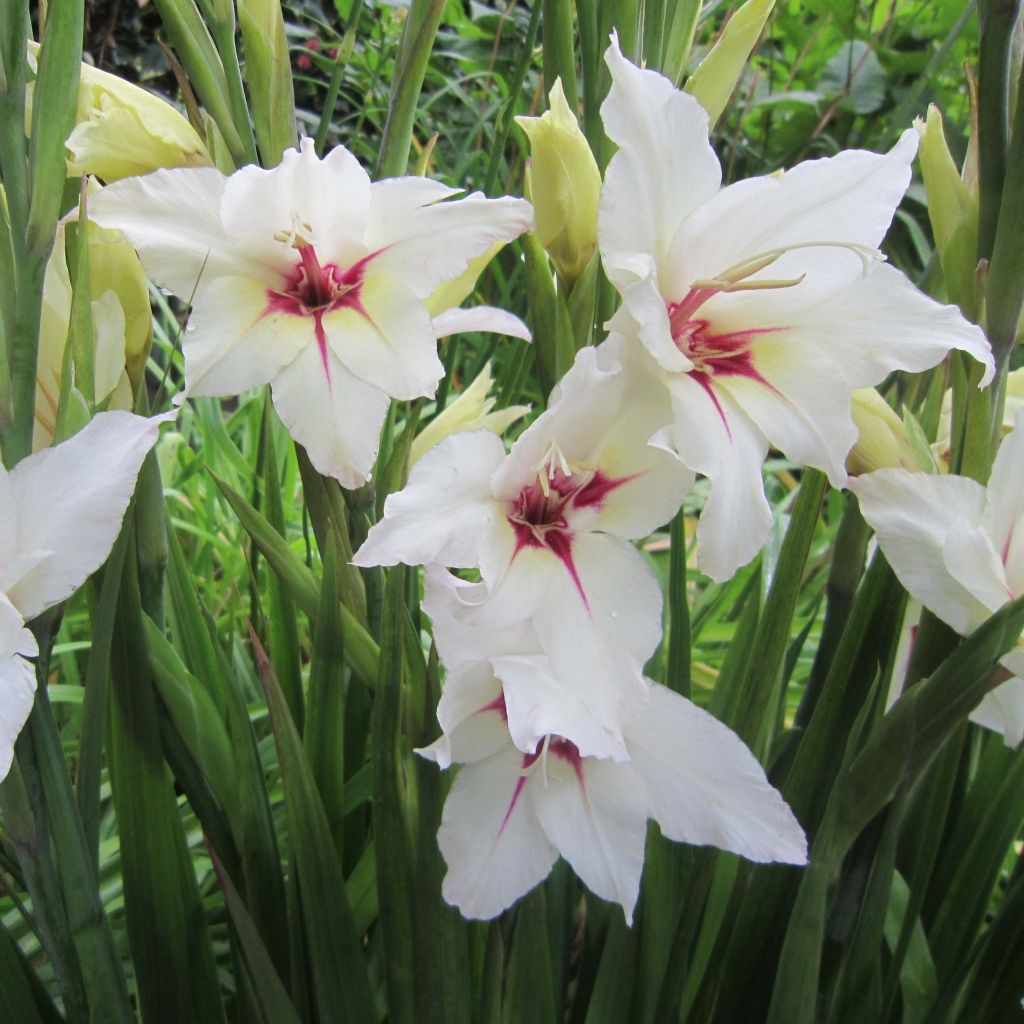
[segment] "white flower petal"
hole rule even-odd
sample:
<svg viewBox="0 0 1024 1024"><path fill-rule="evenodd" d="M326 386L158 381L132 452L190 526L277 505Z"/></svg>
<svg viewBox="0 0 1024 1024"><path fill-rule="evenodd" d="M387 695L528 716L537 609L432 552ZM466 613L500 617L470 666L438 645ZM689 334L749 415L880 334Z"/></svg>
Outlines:
<svg viewBox="0 0 1024 1024"><path fill-rule="evenodd" d="M711 479L711 491L698 525L697 564L701 571L719 582L730 578L738 568L751 560L765 544L772 522L772 512L765 496L761 470L768 446L763 436L728 393L712 384L707 389L692 375L676 375L667 382L672 393L675 422L671 429L673 443L684 463Z"/></svg>
<svg viewBox="0 0 1024 1024"><path fill-rule="evenodd" d="M387 413L389 398L383 391L357 378L328 350L323 350L317 345L309 345L271 381L274 404L281 419L295 440L305 447L312 463L319 472L336 478L346 488L358 487L365 482L371 470L378 451L380 430Z"/></svg>
<svg viewBox="0 0 1024 1024"><path fill-rule="evenodd" d="M457 666L467 662L485 661L496 656L540 652L540 645L531 621L522 619L505 628L488 627L478 621L478 607L488 600L488 587L482 583L470 583L457 578L439 565L428 565L425 572L422 608L432 618L433 634L440 658L450 672Z"/></svg>
<svg viewBox="0 0 1024 1024"><path fill-rule="evenodd" d="M441 740L420 753L435 760L441 768L447 768L453 761L464 764L479 761L496 754L508 745L509 730L505 723L502 701L502 687L488 662L477 661L465 663L449 671L437 711L437 718L444 734Z"/></svg>
<svg viewBox="0 0 1024 1024"><path fill-rule="evenodd" d="M494 673L501 683L507 715L507 730L518 749L525 753L533 753L546 735L563 736L574 743L582 756L624 760L628 757L623 742L600 725L593 715L589 689L552 672L550 660L544 654L495 657L489 659Z"/></svg>
<svg viewBox="0 0 1024 1024"><path fill-rule="evenodd" d="M951 524L945 538L942 555L945 568L954 579L991 613L995 611L1015 596L1007 584L1003 565L988 536L982 529L961 518Z"/></svg>
<svg viewBox="0 0 1024 1024"><path fill-rule="evenodd" d="M951 348L965 351L986 366L983 383L989 383L994 371L993 359L988 341L979 327L968 322L955 306L939 304L916 289L902 273L884 264L875 264L867 274L856 276L840 291L820 303L799 307L801 286L776 292L772 297L772 310L763 314L760 326L785 325L787 336L824 351L841 366L845 381L851 389L875 386L895 369L917 372L938 364Z"/></svg>
<svg viewBox="0 0 1024 1024"><path fill-rule="evenodd" d="M337 146L321 160L316 156L313 139L304 138L299 149L287 149L278 167L268 170L249 165L229 176L224 192L222 215L225 231L242 246L250 246L270 259L288 265L296 262L295 253L287 238L296 231L315 247L322 265L333 264L345 268L368 254L364 238L370 215L371 191L369 177L352 153L343 146Z"/></svg>
<svg viewBox="0 0 1024 1024"><path fill-rule="evenodd" d="M14 744L30 714L33 703L36 684L35 666L24 659L37 656L38 650L34 636L25 627L21 616L4 594L0 592L0 783L7 776L13 759Z"/></svg>
<svg viewBox="0 0 1024 1024"><path fill-rule="evenodd" d="M359 291L358 306L340 309L324 314L322 321L328 343L336 356L356 376L401 400L433 396L445 370L437 356L436 338L431 320L422 304L401 281L377 271L372 262Z"/></svg>
<svg viewBox="0 0 1024 1024"><path fill-rule="evenodd" d="M970 721L1003 735L1006 745L1012 748L1018 747L1024 737L1024 679L1015 677L1003 683L987 694L978 706L969 716Z"/></svg>
<svg viewBox="0 0 1024 1024"><path fill-rule="evenodd" d="M424 455L412 468L406 488L386 498L383 519L374 526L352 561L358 566L440 563L450 566L466 567L478 565L483 532L487 523L496 513L497 506L490 489L490 476L505 457L504 446L498 436L486 429L458 433L447 438Z"/></svg>
<svg viewBox="0 0 1024 1024"><path fill-rule="evenodd" d="M856 245L874 250L880 244L911 179L911 168L919 136L909 128L888 154L849 149L829 158L804 162L780 175L750 179L728 186L703 205L679 229L663 267L665 295L680 300L695 280L716 278L735 265L759 255L793 246L814 246L793 251L761 272L760 276L773 279L809 276L796 290L811 291L816 276L825 278L824 292L834 291L838 284L854 279L861 271L862 259L845 246ZM764 296L748 294L729 299L759 304Z"/></svg>
<svg viewBox="0 0 1024 1024"><path fill-rule="evenodd" d="M262 282L254 278L232 274L215 278L204 289L201 303L194 309L183 335L182 348L185 359L186 385L190 394L198 396L217 396L234 395L269 382L306 347L315 345L313 318L294 315L270 308L268 291Z"/></svg>
<svg viewBox="0 0 1024 1024"><path fill-rule="evenodd" d="M669 80L652 70L641 70L624 58L614 37L604 57L612 76L612 86L600 110L607 134L620 147L607 168L599 209L599 239L605 263L615 265L620 253L653 253L660 264L679 224L700 204L711 198L720 189L721 169L709 142L707 114L696 99L675 89Z"/></svg>
<svg viewBox="0 0 1024 1024"><path fill-rule="evenodd" d="M1014 429L1004 438L994 461L990 476L984 518L985 528L1004 565L1008 582L1015 594L1024 593L1024 413L1018 413Z"/></svg>
<svg viewBox="0 0 1024 1024"><path fill-rule="evenodd" d="M807 862L807 843L802 829L778 791L770 785L758 760L732 730L686 699L654 683L649 706L630 727L628 737L632 768L643 784L652 814L666 838L695 844L716 846L759 862L778 861L800 865Z"/></svg>
<svg viewBox="0 0 1024 1024"><path fill-rule="evenodd" d="M18 552L45 552L25 574L6 587L8 596L26 621L69 597L106 559L117 536L143 460L156 441L161 418L145 419L123 412L99 413L83 430L56 447L44 450L19 462L8 476L16 507Z"/></svg>
<svg viewBox="0 0 1024 1024"><path fill-rule="evenodd" d="M527 789L538 819L546 835L589 889L602 898L622 905L627 924L631 924L643 867L648 808L642 789L637 785L629 766L591 759L574 764L550 751L542 762L535 765Z"/></svg>
<svg viewBox="0 0 1024 1024"><path fill-rule="evenodd" d="M224 274L242 273L253 264L225 233L221 224L220 207L226 180L224 175L212 168L190 168L158 171L143 177L127 178L109 185L88 198L88 218L104 227L120 229L139 253L148 274L159 284L187 301L202 283Z"/></svg>
<svg viewBox="0 0 1024 1024"><path fill-rule="evenodd" d="M756 339L752 349L753 374L718 375L713 386L728 393L774 447L796 463L820 469L828 474L833 486L842 487L846 483L845 458L859 437L851 412L850 389L842 377L842 369L825 352L799 349L788 337L769 334Z"/></svg>
<svg viewBox="0 0 1024 1024"><path fill-rule="evenodd" d="M415 177L386 179L372 184L372 210L366 238L369 251L381 252L376 261L386 271L400 277L420 299L427 299L441 283L457 277L467 268L470 259L486 252L496 243L509 241L532 227L532 208L525 200L510 198L488 199L478 192L461 199L442 201L454 191L438 183Z"/></svg>
<svg viewBox="0 0 1024 1024"><path fill-rule="evenodd" d="M594 719L618 741L627 722L645 706L649 695L640 670L660 642L662 595L655 577L638 551L626 541L600 534L586 534L573 539L572 556L579 585L564 568L547 576L543 602L534 614L534 624L542 650L550 656L552 674L584 699Z"/></svg>
<svg viewBox="0 0 1024 1024"><path fill-rule="evenodd" d="M532 336L530 330L521 319L506 311L496 307L480 305L468 308L455 308L446 310L433 318L433 329L438 338L461 333L477 332L482 333L494 333L519 338L525 341L532 341Z"/></svg>
<svg viewBox="0 0 1024 1024"><path fill-rule="evenodd" d="M863 516L876 532L879 545L904 588L958 633L966 635L989 616L989 609L951 575L944 560L947 533L957 520L962 519L972 526L981 522L985 499L985 490L973 480L956 476L937 476L890 468L865 475L850 481L849 486L857 495Z"/></svg>
<svg viewBox="0 0 1024 1024"><path fill-rule="evenodd" d="M521 791L526 787L520 770L523 755L510 744L500 755L461 767L444 805L438 842L448 870L442 885L442 896L470 919L492 919L546 878L559 855L538 823L532 802Z"/></svg>

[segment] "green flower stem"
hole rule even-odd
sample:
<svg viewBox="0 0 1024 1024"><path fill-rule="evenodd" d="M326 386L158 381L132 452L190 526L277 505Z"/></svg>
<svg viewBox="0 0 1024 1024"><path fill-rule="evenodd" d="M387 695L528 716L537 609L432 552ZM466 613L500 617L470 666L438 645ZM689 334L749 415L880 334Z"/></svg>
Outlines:
<svg viewBox="0 0 1024 1024"><path fill-rule="evenodd" d="M997 365L1001 369L1007 364L1011 350L1015 342L1024 301L1024 73L1019 76L1013 129L1006 161L1006 175L1001 195L986 289L987 328Z"/></svg>
<svg viewBox="0 0 1024 1024"><path fill-rule="evenodd" d="M427 66L445 5L445 0L412 0L397 59L387 120L385 125L376 176L383 178L404 175L407 171L416 110Z"/></svg>
<svg viewBox="0 0 1024 1024"><path fill-rule="evenodd" d="M671 523L670 532L671 543L668 592L669 625L668 630L666 684L669 688L685 697L690 698L691 682L691 627L687 593L687 560L685 528L685 510L681 508Z"/></svg>
<svg viewBox="0 0 1024 1024"><path fill-rule="evenodd" d="M1008 142L1008 121L1007 117L1012 35L1021 0L979 0L980 42L978 77L979 214L978 259L989 259L993 253L1005 177Z"/></svg>
<svg viewBox="0 0 1024 1024"><path fill-rule="evenodd" d="M576 75L572 3L568 0L543 0L543 13L542 32L545 93L549 93L556 80L560 78L568 105L574 112L578 110L579 102Z"/></svg>
<svg viewBox="0 0 1024 1024"><path fill-rule="evenodd" d="M232 122L242 143L245 164L254 164L258 162L255 138L241 75L235 38L235 22L232 5L228 4L226 16L213 21L211 34L218 51L224 71Z"/></svg>

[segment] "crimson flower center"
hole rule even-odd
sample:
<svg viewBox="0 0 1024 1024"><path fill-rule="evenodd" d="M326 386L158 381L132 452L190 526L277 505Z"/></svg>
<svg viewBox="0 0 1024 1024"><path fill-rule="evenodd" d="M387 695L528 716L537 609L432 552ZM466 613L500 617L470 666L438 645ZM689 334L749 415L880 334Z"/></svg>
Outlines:
<svg viewBox="0 0 1024 1024"><path fill-rule="evenodd" d="M517 547L552 547L552 542L559 543L550 535L568 530L566 512L574 497L588 481L576 475L568 475L557 468L547 479L547 488L543 486L539 477L522 489L519 494L509 505L508 518L516 534Z"/></svg>
<svg viewBox="0 0 1024 1024"><path fill-rule="evenodd" d="M270 307L299 316L318 315L344 308L362 309L359 296L368 259L361 260L345 270L332 263L321 264L313 245L305 244L297 247L300 260L287 275L283 289L269 291Z"/></svg>

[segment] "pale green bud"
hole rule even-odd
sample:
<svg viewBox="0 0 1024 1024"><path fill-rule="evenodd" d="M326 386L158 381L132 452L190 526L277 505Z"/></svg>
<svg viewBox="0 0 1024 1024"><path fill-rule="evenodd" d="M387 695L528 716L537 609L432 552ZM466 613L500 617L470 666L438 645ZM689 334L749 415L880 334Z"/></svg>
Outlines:
<svg viewBox="0 0 1024 1024"><path fill-rule="evenodd" d="M94 394L87 400L72 386L68 400L83 407L87 421L89 405L107 402L110 409L132 409L134 389L143 376L152 338L152 320L147 278L135 251L121 233L89 223L87 227L91 312L94 349L93 358ZM37 368L37 385L33 448L37 451L53 443L59 411L65 353L72 310L72 289L65 246L66 228L61 225L45 273Z"/></svg>
<svg viewBox="0 0 1024 1024"><path fill-rule="evenodd" d="M775 0L748 0L730 19L716 42L685 85L685 89L699 101L709 115L709 125L713 127L728 103L754 47L774 6Z"/></svg>
<svg viewBox="0 0 1024 1024"><path fill-rule="evenodd" d="M159 168L209 166L211 162L203 141L184 116L169 103L153 94L118 77L82 63L75 127L66 142L69 176L95 175L108 183L125 177L146 174ZM34 68L37 60L38 44L29 43L29 64Z"/></svg>
<svg viewBox="0 0 1024 1024"><path fill-rule="evenodd" d="M845 460L848 473L855 476L885 468L900 467L918 472L924 468L904 423L875 388L855 389L851 395L851 414L859 433L858 440Z"/></svg>
<svg viewBox="0 0 1024 1024"><path fill-rule="evenodd" d="M409 463L410 467L428 451L447 437L457 432L478 429L488 429L499 435L529 411L529 406L514 406L492 412L496 399L487 395L494 383L488 363L474 381L417 435L411 447Z"/></svg>
<svg viewBox="0 0 1024 1024"><path fill-rule="evenodd" d="M964 182L951 156L944 134L942 117L935 105L929 105L926 121L917 118L914 125L921 138L919 155L927 200L928 212L949 298L960 306L966 316L976 320L978 312L977 281L978 197L976 188L972 189Z"/></svg>
<svg viewBox="0 0 1024 1024"><path fill-rule="evenodd" d="M517 117L516 121L526 134L530 143L531 159L527 174L527 188L534 207L537 237L552 260L561 278L570 286L584 271L597 247L597 215L601 186L600 170L574 114L566 101L560 79L556 81L549 95L550 110L539 117Z"/></svg>

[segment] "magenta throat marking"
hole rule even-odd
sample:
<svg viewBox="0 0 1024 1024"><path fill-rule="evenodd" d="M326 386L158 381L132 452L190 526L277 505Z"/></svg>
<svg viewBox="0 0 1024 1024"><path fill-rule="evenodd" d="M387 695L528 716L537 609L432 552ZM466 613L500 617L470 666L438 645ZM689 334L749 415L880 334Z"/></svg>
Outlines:
<svg viewBox="0 0 1024 1024"><path fill-rule="evenodd" d="M361 292L367 266L380 252L371 253L344 270L333 263L321 265L312 244L298 246L299 261L285 277L281 290L267 289L267 304L263 317L273 312L313 318L315 336L329 387L331 380L327 341L323 325L323 315L345 309L351 309L361 316L380 332L362 303Z"/></svg>
<svg viewBox="0 0 1024 1024"><path fill-rule="evenodd" d="M561 759L572 766L581 789L586 790L582 764L582 757L576 745L563 737L553 735L547 738L547 755ZM544 741L542 740L533 753L523 755L521 769L522 773L517 781L498 834L502 834L520 797L527 780L527 772L544 754Z"/></svg>
<svg viewBox="0 0 1024 1024"><path fill-rule="evenodd" d="M573 559L572 544L574 534L571 521L575 512L586 509L600 509L611 492L633 479L636 475L612 479L601 471L567 475L559 468L549 477L547 493L543 489L539 478L524 488L509 505L508 520L515 534L514 558L525 548L545 548L556 556L566 568L588 612L590 607Z"/></svg>
<svg viewBox="0 0 1024 1024"><path fill-rule="evenodd" d="M695 318L695 314L704 303L721 289L709 288L692 288L679 303L669 303L667 308L672 336L677 348L693 363L693 369L688 372L707 393L715 407L730 438L731 431L725 412L715 391L714 380L719 377L742 377L753 380L782 397L777 388L762 376L754 364L751 347L757 336L780 331L783 327L753 328L731 332L715 333L707 319Z"/></svg>

